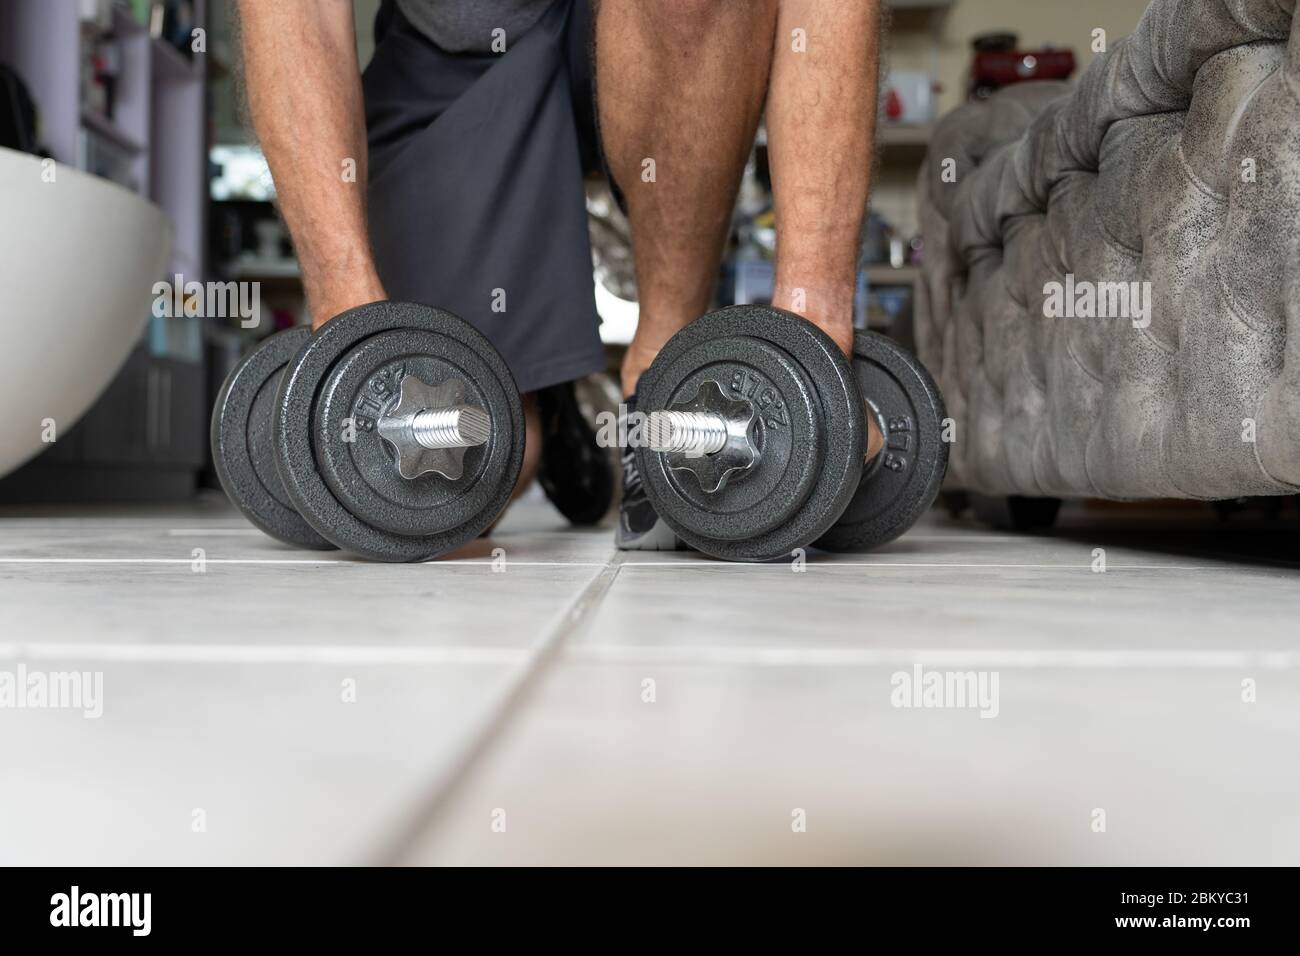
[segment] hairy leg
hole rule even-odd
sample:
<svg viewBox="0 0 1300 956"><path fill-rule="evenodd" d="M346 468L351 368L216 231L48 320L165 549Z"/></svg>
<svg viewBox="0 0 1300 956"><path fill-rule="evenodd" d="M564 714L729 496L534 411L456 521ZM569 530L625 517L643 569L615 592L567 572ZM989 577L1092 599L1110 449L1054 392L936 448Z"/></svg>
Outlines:
<svg viewBox="0 0 1300 956"><path fill-rule="evenodd" d="M640 308L639 327L622 366L625 394L635 391L637 380L669 338L707 309L714 288L740 180L763 107L771 62L777 0L604 0L596 9L596 83L602 139L608 163L628 205Z"/></svg>
<svg viewBox="0 0 1300 956"><path fill-rule="evenodd" d="M879 0L781 0L766 118L775 202L777 233L776 283L772 304L803 315L824 330L851 356L853 339L853 308L861 227L866 212L873 155L878 80L880 15ZM873 417L868 455L874 455L884 443Z"/></svg>

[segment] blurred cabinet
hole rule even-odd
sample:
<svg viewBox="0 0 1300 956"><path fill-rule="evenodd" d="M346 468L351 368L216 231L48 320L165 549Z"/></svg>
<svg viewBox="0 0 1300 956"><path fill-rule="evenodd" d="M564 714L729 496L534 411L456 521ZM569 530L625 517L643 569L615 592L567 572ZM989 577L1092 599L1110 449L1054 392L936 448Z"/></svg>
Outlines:
<svg viewBox="0 0 1300 956"><path fill-rule="evenodd" d="M154 355L142 348L132 353L122 370L89 412L51 445L50 449L0 482L0 502L95 501L151 501L183 499L194 493L198 474L206 465L208 456L206 423L209 399L203 365Z"/></svg>
<svg viewBox="0 0 1300 956"><path fill-rule="evenodd" d="M158 204L170 218L175 233L171 261L160 281L204 282L207 230L207 0L0 0L0 61L14 69L28 87L38 110L41 144L57 161L112 180ZM0 501L111 498L161 499L191 495L207 462L207 400L201 319L153 315L139 346L94 407L47 452L0 483Z"/></svg>
<svg viewBox="0 0 1300 956"><path fill-rule="evenodd" d="M79 459L86 464L108 466L133 466L155 464L172 468L202 467L206 455L205 432L193 427L194 420L203 418L205 411L205 387L203 377L192 363L162 358L138 350L128 361L122 372L76 429L84 433Z"/></svg>

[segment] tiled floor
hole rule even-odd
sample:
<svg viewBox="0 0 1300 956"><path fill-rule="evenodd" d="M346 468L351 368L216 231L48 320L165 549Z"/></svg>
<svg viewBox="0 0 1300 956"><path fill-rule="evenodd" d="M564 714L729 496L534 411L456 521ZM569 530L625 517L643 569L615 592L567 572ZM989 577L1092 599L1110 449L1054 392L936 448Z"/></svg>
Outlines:
<svg viewBox="0 0 1300 956"><path fill-rule="evenodd" d="M0 677L102 672L102 717L87 719L81 709L0 706L0 863L1175 863L1300 863L1300 533L1294 528L1226 531L1201 523L1115 527L1078 511L1051 537L1008 536L936 513L894 546L866 556L810 555L806 567L725 565L688 555L616 555L608 531L570 532L540 499L515 507L494 537L445 562L390 567L283 549L213 499L187 509L0 512ZM970 674L989 694L975 706L905 707L900 683Z"/></svg>

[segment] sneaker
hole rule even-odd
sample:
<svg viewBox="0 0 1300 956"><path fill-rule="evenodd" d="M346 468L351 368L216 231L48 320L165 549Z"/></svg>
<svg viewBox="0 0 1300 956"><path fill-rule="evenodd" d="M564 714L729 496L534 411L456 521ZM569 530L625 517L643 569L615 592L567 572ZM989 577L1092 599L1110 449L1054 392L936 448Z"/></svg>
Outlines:
<svg viewBox="0 0 1300 956"><path fill-rule="evenodd" d="M687 548L668 525L658 516L646 494L633 449L624 448L622 458L623 486L618 525L616 529L615 541L617 549L626 550L660 551L681 550ZM627 399L626 404L629 414L635 410L635 395Z"/></svg>
<svg viewBox="0 0 1300 956"><path fill-rule="evenodd" d="M576 397L574 383L568 382L542 389L537 394L542 433L542 448L538 480L548 499L573 525L588 526L597 524L612 507L615 488L615 478L610 454L598 445L596 433L581 411Z"/></svg>

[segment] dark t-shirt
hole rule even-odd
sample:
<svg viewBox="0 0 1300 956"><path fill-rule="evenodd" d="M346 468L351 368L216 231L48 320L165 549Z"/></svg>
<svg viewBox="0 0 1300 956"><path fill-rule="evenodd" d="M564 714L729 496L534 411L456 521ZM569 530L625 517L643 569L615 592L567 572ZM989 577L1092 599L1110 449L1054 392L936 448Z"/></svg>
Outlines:
<svg viewBox="0 0 1300 956"><path fill-rule="evenodd" d="M536 22L554 0L397 0L398 7L415 28L445 51L483 53L493 52L494 30L504 29L506 49Z"/></svg>

